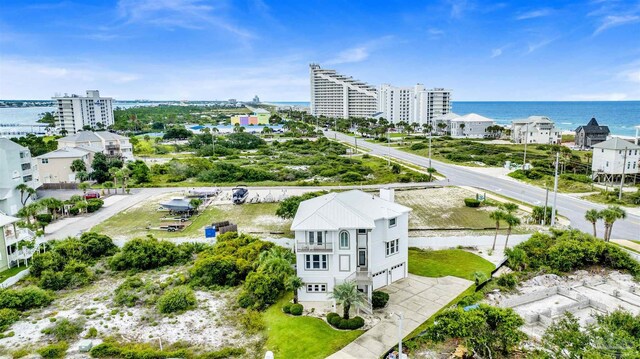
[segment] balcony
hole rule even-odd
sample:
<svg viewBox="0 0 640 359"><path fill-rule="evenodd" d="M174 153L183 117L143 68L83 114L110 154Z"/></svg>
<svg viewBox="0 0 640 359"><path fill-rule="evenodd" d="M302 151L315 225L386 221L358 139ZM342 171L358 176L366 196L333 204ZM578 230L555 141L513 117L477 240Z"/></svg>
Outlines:
<svg viewBox="0 0 640 359"><path fill-rule="evenodd" d="M34 232L28 229L24 228L16 228L15 233L13 229L5 228L5 239L6 247L17 243L22 240L31 241L37 237Z"/></svg>
<svg viewBox="0 0 640 359"><path fill-rule="evenodd" d="M120 146L118 145L106 145L105 147L107 151L118 151L120 150Z"/></svg>
<svg viewBox="0 0 640 359"><path fill-rule="evenodd" d="M297 252L333 252L333 243L331 242L325 242L321 244L310 244L306 242L297 242L296 245Z"/></svg>

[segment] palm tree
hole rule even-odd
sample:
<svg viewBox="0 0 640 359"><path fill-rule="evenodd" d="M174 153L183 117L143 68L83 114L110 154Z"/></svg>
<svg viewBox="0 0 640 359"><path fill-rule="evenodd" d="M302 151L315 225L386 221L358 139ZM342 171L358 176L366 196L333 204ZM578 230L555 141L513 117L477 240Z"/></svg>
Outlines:
<svg viewBox="0 0 640 359"><path fill-rule="evenodd" d="M87 182L83 182L79 184L78 185L78 189L81 189L83 191L83 195L86 196L87 190L90 186L91 185Z"/></svg>
<svg viewBox="0 0 640 359"><path fill-rule="evenodd" d="M604 220L605 226L605 233L604 238L606 242L610 241L613 225L616 220L626 218L626 211L618 206L610 206L599 213Z"/></svg>
<svg viewBox="0 0 640 359"><path fill-rule="evenodd" d="M87 171L86 170L86 166L84 161L80 159L75 159L70 166L70 170L73 172Z"/></svg>
<svg viewBox="0 0 640 359"><path fill-rule="evenodd" d="M508 202L501 205L500 207L508 213L511 214L518 210L519 206L517 204Z"/></svg>
<svg viewBox="0 0 640 359"><path fill-rule="evenodd" d="M112 187L113 189L115 185L114 182L110 181L107 181L103 183L103 187L107 189L107 193L110 194L110 190Z"/></svg>
<svg viewBox="0 0 640 359"><path fill-rule="evenodd" d="M355 281L347 281L343 283L336 285L333 292L329 293L329 297L335 300L337 304L341 305L343 308L343 318L349 320L349 313L351 306L360 307L364 306L366 302L365 294L358 290L357 285Z"/></svg>
<svg viewBox="0 0 640 359"><path fill-rule="evenodd" d="M285 284L285 289L293 292L293 300L294 304L298 304L298 289L302 288L304 285L302 279L297 276L293 275L295 276L289 276L286 281Z"/></svg>
<svg viewBox="0 0 640 359"><path fill-rule="evenodd" d="M116 194L117 192L117 185L118 173L119 169L115 167L111 167L110 169L109 167L109 173L113 178L113 183L115 189L116 187Z"/></svg>
<svg viewBox="0 0 640 359"><path fill-rule="evenodd" d="M20 200L22 204L23 208L25 206L30 197L36 194L36 190L30 187L24 183L21 183L14 188L19 191L20 191ZM23 195L27 194L27 196L26 197Z"/></svg>
<svg viewBox="0 0 640 359"><path fill-rule="evenodd" d="M63 128L64 129L61 129L59 133L60 133L61 136L65 136L69 133L68 132L67 130Z"/></svg>
<svg viewBox="0 0 640 359"><path fill-rule="evenodd" d="M56 219L56 214L59 209L63 206L63 202L55 198L49 197L50 198L45 198L39 201L40 205L48 210L54 220Z"/></svg>
<svg viewBox="0 0 640 359"><path fill-rule="evenodd" d="M500 221L504 219L507 214L507 213L503 211L498 209L490 213L490 218L495 221L496 225L496 230L492 247L492 251L495 250L498 232L500 228Z"/></svg>
<svg viewBox="0 0 640 359"><path fill-rule="evenodd" d="M462 122L459 126L460 130L461 128L462 136L464 136L464 128L467 126L463 123Z"/></svg>
<svg viewBox="0 0 640 359"><path fill-rule="evenodd" d="M585 212L585 219L592 224L593 228L593 236L597 238L597 229L596 225L598 220L602 218L601 214L598 210L594 209L591 209Z"/></svg>
<svg viewBox="0 0 640 359"><path fill-rule="evenodd" d="M504 218L504 220L507 224L508 225L506 238L505 243L505 250L507 249L509 237L511 233L513 227L515 227L521 224L521 222L519 218L510 213L508 213Z"/></svg>
<svg viewBox="0 0 640 359"><path fill-rule="evenodd" d="M27 222L27 224L31 225L31 218L33 217L35 221L35 215L37 215L41 208L41 207L40 203L36 202L34 202L30 204L25 206L20 210L18 212L18 216L22 217L20 218L25 218Z"/></svg>

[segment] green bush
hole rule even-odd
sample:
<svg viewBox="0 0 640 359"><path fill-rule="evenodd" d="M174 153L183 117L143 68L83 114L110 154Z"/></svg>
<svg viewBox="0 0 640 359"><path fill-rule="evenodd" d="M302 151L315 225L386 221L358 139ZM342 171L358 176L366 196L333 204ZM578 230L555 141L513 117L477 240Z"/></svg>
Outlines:
<svg viewBox="0 0 640 359"><path fill-rule="evenodd" d="M38 354L40 354L43 358L48 359L53 359L64 358L66 354L68 348L68 344L63 341L58 343L48 345L37 350Z"/></svg>
<svg viewBox="0 0 640 359"><path fill-rule="evenodd" d="M244 278L236 263L237 259L232 256L212 255L203 255L195 261L193 266L190 271L193 284L209 287L217 285L222 286L235 286Z"/></svg>
<svg viewBox="0 0 640 359"><path fill-rule="evenodd" d="M126 278L124 282L115 290L114 302L119 305L125 305L129 307L133 307L137 302L140 298L138 294L138 289L144 286L144 282L136 276Z"/></svg>
<svg viewBox="0 0 640 359"><path fill-rule="evenodd" d="M162 313L169 314L167 313L181 312L190 309L195 308L197 301L194 293L191 288L184 286L179 286L166 291L158 300L157 304L158 310Z"/></svg>
<svg viewBox="0 0 640 359"><path fill-rule="evenodd" d="M361 328L365 324L364 319L358 316L349 319L345 319L336 313L328 313L327 316L327 322L337 329L350 330Z"/></svg>
<svg viewBox="0 0 640 359"><path fill-rule="evenodd" d="M84 322L83 320L79 319L71 321L66 318L59 320L51 327L44 329L42 332L46 334L50 334L54 336L58 341L75 339L83 330Z"/></svg>
<svg viewBox="0 0 640 359"><path fill-rule="evenodd" d="M424 149L428 147L426 144L422 143L415 143L410 146L411 151L412 150L420 150Z"/></svg>
<svg viewBox="0 0 640 359"><path fill-rule="evenodd" d="M60 290L64 288L67 284L64 277L62 272L55 272L51 270L46 270L41 273L39 281L37 285L44 289L56 290Z"/></svg>
<svg viewBox="0 0 640 359"><path fill-rule="evenodd" d="M10 309L4 308L0 310L0 332L4 332L6 330L14 323L20 319L20 312L14 309Z"/></svg>
<svg viewBox="0 0 640 359"><path fill-rule="evenodd" d="M64 280L67 286L73 288L80 287L86 285L90 283L94 280L95 276L93 272L89 268L87 264L75 260L71 260L70 262L66 264L63 273Z"/></svg>
<svg viewBox="0 0 640 359"><path fill-rule="evenodd" d="M6 289L0 290L0 309L4 308L15 309L21 311L29 310L29 309L42 307L46 306L52 302L53 298L50 293L42 289L32 286L18 289Z"/></svg>
<svg viewBox="0 0 640 359"><path fill-rule="evenodd" d="M54 272L61 271L64 266L65 260L63 257L54 250L51 250L44 253L35 253L32 258L30 270L30 274L36 277L40 277L44 271L48 270Z"/></svg>
<svg viewBox="0 0 640 359"><path fill-rule="evenodd" d="M92 328L89 328L86 335L85 334L85 338L96 338L98 335L98 330L94 327L90 327Z"/></svg>
<svg viewBox="0 0 640 359"><path fill-rule="evenodd" d="M80 213L80 209L79 208L74 206L69 209L69 213L73 216L75 216L79 214Z"/></svg>
<svg viewBox="0 0 640 359"><path fill-rule="evenodd" d="M464 201L466 207L469 207L474 208L479 207L481 203L479 200L472 198L465 198Z"/></svg>
<svg viewBox="0 0 640 359"><path fill-rule="evenodd" d="M496 283L501 287L510 290L514 289L517 286L518 282L518 278L516 274L514 273L508 273L502 275L497 278Z"/></svg>
<svg viewBox="0 0 640 359"><path fill-rule="evenodd" d="M341 175L341 181L346 182L359 182L364 181L364 178L360 173L351 171L353 172L347 172Z"/></svg>
<svg viewBox="0 0 640 359"><path fill-rule="evenodd" d="M385 307L389 299L389 294L385 292L379 291L373 291L372 296L372 303L373 309L379 309Z"/></svg>
<svg viewBox="0 0 640 359"><path fill-rule="evenodd" d="M284 288L284 284L278 277L260 272L251 272L246 278L243 288L244 288L238 301L239 305L248 304L257 309L262 309L276 302ZM293 311L293 305L291 309Z"/></svg>
<svg viewBox="0 0 640 359"><path fill-rule="evenodd" d="M120 357L122 353L121 349L113 343L105 342L92 347L90 351L90 355L95 358L103 358Z"/></svg>
<svg viewBox="0 0 640 359"><path fill-rule="evenodd" d="M286 303L282 306L282 311L285 313L289 314L290 313L291 305L293 304L288 302Z"/></svg>
<svg viewBox="0 0 640 359"><path fill-rule="evenodd" d="M43 213L45 214L39 214L35 215L35 219L39 222L41 223L48 224L52 222L53 218L53 216L52 215L48 213Z"/></svg>
<svg viewBox="0 0 640 359"><path fill-rule="evenodd" d="M303 305L298 303L299 304L292 304L290 308L290 314L294 315L295 316L299 316L302 314L304 307L303 309Z"/></svg>
<svg viewBox="0 0 640 359"><path fill-rule="evenodd" d="M95 198L87 200L87 212L92 213L98 210L104 205L104 201L98 198Z"/></svg>
<svg viewBox="0 0 640 359"><path fill-rule="evenodd" d="M238 322L243 329L245 333L250 334L254 334L259 332L266 328L266 325L262 316L260 312L253 310L248 310L238 316Z"/></svg>
<svg viewBox="0 0 640 359"><path fill-rule="evenodd" d="M141 270L145 270L152 269L184 262L190 255L184 252L180 247L169 241L160 241L152 237L145 238L137 238L127 242L119 253L113 256L109 262L110 265L113 270L128 270L132 269Z"/></svg>

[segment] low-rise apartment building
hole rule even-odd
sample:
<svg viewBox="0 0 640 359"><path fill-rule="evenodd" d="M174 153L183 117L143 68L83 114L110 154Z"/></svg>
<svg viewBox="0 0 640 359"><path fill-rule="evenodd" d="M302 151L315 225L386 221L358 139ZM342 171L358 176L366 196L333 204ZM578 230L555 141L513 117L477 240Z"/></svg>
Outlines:
<svg viewBox="0 0 640 359"><path fill-rule="evenodd" d="M99 131L95 132L87 131L81 131L76 134L64 137L58 140L58 144L59 148L68 147L79 147L88 148L95 152L95 151L99 151L108 156L119 157L126 161L134 161L133 151L133 147L128 137L123 136L106 131Z"/></svg>
<svg viewBox="0 0 640 359"><path fill-rule="evenodd" d="M0 138L0 212L10 215L15 215L22 207L20 191L15 188L19 185L24 184L36 190L40 185L37 169L32 165L30 150L6 138Z"/></svg>
<svg viewBox="0 0 640 359"><path fill-rule="evenodd" d="M19 228L16 224L20 219L0 213L0 271L22 264L26 265L28 261L39 248L44 241L43 236L37 237L34 231L24 228ZM33 246L25 246L20 243L31 242Z"/></svg>
<svg viewBox="0 0 640 359"><path fill-rule="evenodd" d="M75 147L63 147L45 154L35 157L33 161L37 164L40 181L41 184L54 183L68 183L77 182L76 173L70 169L72 164L75 160L81 160L85 165L87 172L91 172L91 165L95 153L93 148Z"/></svg>

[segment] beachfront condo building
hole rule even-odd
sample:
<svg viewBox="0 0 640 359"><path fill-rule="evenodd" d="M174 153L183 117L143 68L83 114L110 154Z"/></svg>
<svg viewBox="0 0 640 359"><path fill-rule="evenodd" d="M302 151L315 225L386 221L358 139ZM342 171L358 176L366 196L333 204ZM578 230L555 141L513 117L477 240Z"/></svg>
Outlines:
<svg viewBox="0 0 640 359"><path fill-rule="evenodd" d="M53 97L56 109L55 113L56 121L56 128L59 132L64 130L68 134L73 134L81 130L86 126L93 128L105 128L114 124L113 105L113 99L108 97L100 97L99 90L88 90L85 97L73 94Z"/></svg>
<svg viewBox="0 0 640 359"><path fill-rule="evenodd" d="M554 122L547 117L541 116L531 116L526 119L512 121L511 128L511 139L514 143L555 144L560 144L562 139L561 129L556 128Z"/></svg>
<svg viewBox="0 0 640 359"><path fill-rule="evenodd" d="M336 118L363 117L373 117L377 112L377 92L375 87L366 83L338 73L334 70L323 69L317 64L310 64L310 86L311 114L315 116L324 116Z"/></svg>
<svg viewBox="0 0 640 359"><path fill-rule="evenodd" d="M15 188L19 185L24 184L36 190L41 185L38 178L37 168L32 165L32 161L31 154L28 148L22 146L6 138L0 138L0 212L9 215L16 215L18 211L22 208L22 200L27 204L31 202L35 196L21 195L20 191Z"/></svg>
<svg viewBox="0 0 640 359"><path fill-rule="evenodd" d="M376 88L368 84L340 74L333 70L323 69L317 64L310 64L311 97L311 114L315 116L322 116L342 118L357 117L383 117L392 123L405 122L423 125L429 124L434 117L445 115L451 111L451 91L443 88L426 89L422 84L406 87L399 87L388 84L382 84Z"/></svg>

